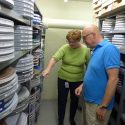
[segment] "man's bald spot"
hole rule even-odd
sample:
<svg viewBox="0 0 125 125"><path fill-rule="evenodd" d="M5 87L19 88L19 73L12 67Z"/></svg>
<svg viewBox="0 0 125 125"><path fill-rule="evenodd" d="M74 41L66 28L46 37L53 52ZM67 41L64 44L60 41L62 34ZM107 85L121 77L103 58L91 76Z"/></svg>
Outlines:
<svg viewBox="0 0 125 125"><path fill-rule="evenodd" d="M99 29L96 25L92 24L90 25L88 25L84 27L83 32L84 33L93 33L100 34L100 30Z"/></svg>

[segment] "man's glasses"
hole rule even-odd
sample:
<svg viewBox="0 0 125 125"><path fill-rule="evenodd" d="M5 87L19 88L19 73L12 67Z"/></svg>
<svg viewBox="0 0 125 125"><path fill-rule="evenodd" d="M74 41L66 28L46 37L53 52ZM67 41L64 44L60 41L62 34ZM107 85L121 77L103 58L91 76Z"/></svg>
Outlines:
<svg viewBox="0 0 125 125"><path fill-rule="evenodd" d="M84 42L86 40L89 35L94 35L94 33L90 33L84 36L82 36Z"/></svg>

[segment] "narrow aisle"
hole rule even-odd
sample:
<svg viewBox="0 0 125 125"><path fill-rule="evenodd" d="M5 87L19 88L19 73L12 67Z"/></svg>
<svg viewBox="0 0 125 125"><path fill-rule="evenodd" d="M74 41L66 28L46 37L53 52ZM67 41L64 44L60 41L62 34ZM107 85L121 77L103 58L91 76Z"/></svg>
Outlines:
<svg viewBox="0 0 125 125"><path fill-rule="evenodd" d="M40 114L39 118L38 123L37 125L58 125L57 122L57 101L53 100L54 101L42 101ZM82 125L81 120L82 120L82 116L80 112L78 110L76 117L76 119L77 125ZM68 114L69 110L69 104L68 102L67 109L65 117L65 124L63 125L69 125L69 119L68 121L69 117L69 112Z"/></svg>

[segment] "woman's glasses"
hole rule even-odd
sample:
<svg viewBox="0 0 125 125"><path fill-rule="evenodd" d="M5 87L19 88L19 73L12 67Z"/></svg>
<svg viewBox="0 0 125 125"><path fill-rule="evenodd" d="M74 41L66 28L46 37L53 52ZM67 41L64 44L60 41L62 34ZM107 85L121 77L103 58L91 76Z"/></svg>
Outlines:
<svg viewBox="0 0 125 125"><path fill-rule="evenodd" d="M71 41L67 40L67 43L70 44L75 45L79 43L81 41Z"/></svg>

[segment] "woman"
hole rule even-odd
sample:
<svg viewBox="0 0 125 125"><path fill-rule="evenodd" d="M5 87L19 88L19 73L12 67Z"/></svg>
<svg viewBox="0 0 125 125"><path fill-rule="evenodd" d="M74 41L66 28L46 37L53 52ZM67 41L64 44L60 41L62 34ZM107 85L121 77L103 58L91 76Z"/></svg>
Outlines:
<svg viewBox="0 0 125 125"><path fill-rule="evenodd" d="M68 93L70 89L70 96L71 100L70 105L70 125L76 125L75 120L74 120L76 112L78 105L78 98L75 94L75 89L82 83L84 72L84 66L87 66L90 56L90 52L88 48L84 45L80 43L81 37L81 31L79 30L73 30L69 32L68 33L66 37L67 41L67 44L63 45L53 56L49 62L49 63L46 69L42 73L44 77L47 77L49 74L52 68L58 61L62 60L62 64L60 69L58 73L58 115L59 125L63 125L65 113L66 106Z"/></svg>

